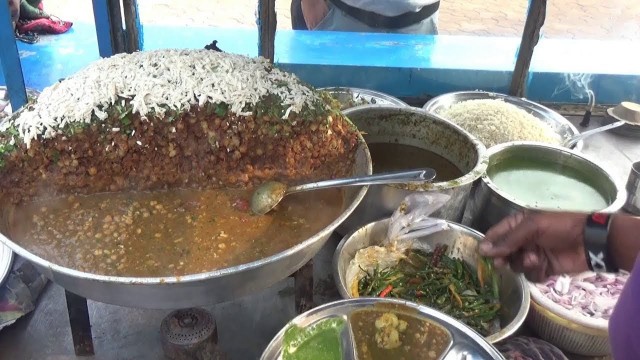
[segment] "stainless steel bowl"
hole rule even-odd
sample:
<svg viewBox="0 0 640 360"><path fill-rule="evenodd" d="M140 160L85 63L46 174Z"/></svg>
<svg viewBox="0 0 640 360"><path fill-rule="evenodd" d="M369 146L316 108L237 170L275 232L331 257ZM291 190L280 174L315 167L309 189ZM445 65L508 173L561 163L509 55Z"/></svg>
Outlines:
<svg viewBox="0 0 640 360"><path fill-rule="evenodd" d="M401 300L376 298L361 298L359 299L342 300L323 305L298 316L289 323L278 333L267 347L262 355L260 360L282 360L282 354L284 333L289 326L294 325L301 327L306 327L329 318L342 318L346 320L351 312L362 309L373 308L392 309L435 322L447 329L451 335L451 343L445 355L439 359L446 360L499 360L504 358L496 349L478 334L458 321L444 314L427 307ZM356 356L350 328L347 321L346 331L342 332L343 360L355 360Z"/></svg>
<svg viewBox="0 0 640 360"><path fill-rule="evenodd" d="M600 211L607 212L614 212L620 210L626 201L626 192L623 185L618 183L608 172L599 166L595 161L580 153L562 147L531 142L513 142L495 146L488 150L489 159L488 172L496 164L514 156L525 156L532 159L538 159L562 167L573 168L591 176L599 191L608 198L610 205ZM517 199L498 188L488 175L484 174L480 182L474 189L467 211L470 215L472 228L484 232L507 216L525 209L525 204L519 203Z"/></svg>
<svg viewBox="0 0 640 360"><path fill-rule="evenodd" d="M518 275L508 270L499 270L500 282L500 300L502 307L499 317L501 327L500 331L487 337L486 340L493 344L508 337L517 331L525 320L530 304L530 298L528 284L523 275ZM352 298L347 281L346 274L349 264L354 257L358 250L371 246L380 244L386 238L389 222L389 218L371 223L344 237L336 249L333 260L333 270L337 288L343 298ZM467 227L452 222L448 222L450 229L446 230L418 239L419 242L434 246L438 244L446 244L449 248L449 256L462 259L475 269L477 262L477 246L483 235Z"/></svg>
<svg viewBox="0 0 640 360"><path fill-rule="evenodd" d="M5 236L8 216L0 216L0 242L6 244L18 254L29 260L47 277L67 290L90 299L111 304L129 307L163 309L172 309L219 303L260 291L289 276L305 264L317 253L339 224L349 216L364 197L368 187L352 187L344 189L345 201L345 208L338 218L316 234L287 250L254 262L209 272L176 277L120 277L99 275L79 271L58 265L33 254ZM371 174L371 158L363 139L356 153L356 162L353 169L353 175L364 175Z"/></svg>
<svg viewBox="0 0 640 360"><path fill-rule="evenodd" d="M480 178L486 169L487 159L485 154L486 149L480 141L458 126L437 116L424 113L420 108L398 107L379 105L368 105L347 110L343 112L363 133L366 143L378 143L383 142L405 144L425 149L444 157L458 167L464 175L454 180L417 185L413 184L386 186L371 186L365 198L360 205L338 230L341 234L345 234L373 221L390 216L408 194L418 191L434 191L448 194L452 198L433 216L457 222L461 221L473 182Z"/></svg>
<svg viewBox="0 0 640 360"><path fill-rule="evenodd" d="M481 91L464 91L449 93L435 97L426 103L423 107L428 113L437 115L442 111L457 103L470 100L489 99L499 99L523 109L549 126L564 140L580 133L574 125L560 114L544 106L526 99L511 96L503 94ZM583 148L583 142L579 141L572 149L579 151Z"/></svg>
<svg viewBox="0 0 640 360"><path fill-rule="evenodd" d="M328 87L326 88L320 88L319 90L328 92L342 104L342 110L365 105L370 105L374 104L381 105L404 106L409 106L409 105L397 98L381 92L359 88L343 87Z"/></svg>

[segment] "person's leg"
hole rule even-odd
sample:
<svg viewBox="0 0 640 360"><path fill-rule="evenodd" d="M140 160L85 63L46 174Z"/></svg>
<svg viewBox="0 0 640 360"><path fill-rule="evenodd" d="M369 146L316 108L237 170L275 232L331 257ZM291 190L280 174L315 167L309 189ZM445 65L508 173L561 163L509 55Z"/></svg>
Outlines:
<svg viewBox="0 0 640 360"><path fill-rule="evenodd" d="M290 9L291 15L292 30L309 30L305 22L302 10L301 0L292 0Z"/></svg>
<svg viewBox="0 0 640 360"><path fill-rule="evenodd" d="M11 18L12 25L15 32L16 25L19 20L20 16L20 0L8 0L8 4Z"/></svg>
<svg viewBox="0 0 640 360"><path fill-rule="evenodd" d="M33 20L43 18L48 18L49 16L45 12L38 8L38 4L42 1L26 0L21 0L20 4L21 12L21 19L28 20Z"/></svg>

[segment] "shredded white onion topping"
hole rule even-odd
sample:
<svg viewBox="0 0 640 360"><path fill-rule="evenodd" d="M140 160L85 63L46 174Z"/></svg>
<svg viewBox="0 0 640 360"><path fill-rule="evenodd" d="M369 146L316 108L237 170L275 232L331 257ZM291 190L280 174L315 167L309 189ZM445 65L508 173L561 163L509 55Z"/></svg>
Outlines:
<svg viewBox="0 0 640 360"><path fill-rule="evenodd" d="M276 69L265 58L249 58L244 56L205 50L159 50L116 55L96 62L72 76L45 89L32 107L11 122L18 128L19 135L27 145L43 133L45 138L53 137L66 125L72 123L90 123L93 115L102 121L108 117L104 110L120 101L129 100L134 112L144 117L153 113L163 117L167 107L177 111L185 111L194 105L225 103L229 106L229 111L238 115L248 115L244 106L255 106L266 96L273 95L280 97L285 110L282 118L287 118L291 112L299 112L306 106L311 106L320 99L310 88L304 85L292 74Z"/></svg>

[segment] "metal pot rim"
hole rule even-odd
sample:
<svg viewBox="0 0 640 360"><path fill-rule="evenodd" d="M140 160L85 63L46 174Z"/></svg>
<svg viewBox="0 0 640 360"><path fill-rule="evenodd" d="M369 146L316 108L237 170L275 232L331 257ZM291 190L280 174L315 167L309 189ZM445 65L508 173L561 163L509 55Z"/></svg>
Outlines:
<svg viewBox="0 0 640 360"><path fill-rule="evenodd" d="M460 96L471 95L484 95L488 99L497 99L510 100L521 105L524 104L535 110L558 123L568 127L575 136L581 133L570 121L556 111L534 101L521 97L513 96L501 93L479 90L470 90L468 91L460 91L447 93L436 96L430 99L422 108L430 114L434 114L434 106L438 105L438 102L445 98L456 98ZM584 141L582 140L576 143L572 149L577 151L581 151L584 145Z"/></svg>
<svg viewBox="0 0 640 360"><path fill-rule="evenodd" d="M403 101L395 97L388 94L373 90L353 87L330 87L318 88L319 91L332 92L350 92L353 94L360 94L381 100L389 103L393 106L403 106L409 107L409 105ZM344 110L356 108L370 104L365 104L354 106ZM384 103L379 105L385 105Z"/></svg>
<svg viewBox="0 0 640 360"><path fill-rule="evenodd" d="M513 321L496 333L486 337L486 340L491 343L496 343L503 340L516 332L521 327L525 320L530 307L530 293L529 284L523 274L514 274L517 280L521 284L520 288L522 292L523 301ZM348 242L352 239L355 233L363 229L373 227L379 224L387 227L390 218L374 221L345 235L336 248L332 261L332 269L334 280L340 294L343 299L358 299L352 297L344 283L338 269L338 265L344 248ZM444 220L452 229L464 232L479 240L484 238L483 234L469 227L452 221ZM407 300L402 300L411 303L415 303Z"/></svg>
<svg viewBox="0 0 640 360"><path fill-rule="evenodd" d="M447 181L431 183L413 186L407 185L383 185L385 186L414 191L431 191L444 190L465 185L472 183L486 173L489 158L487 154L487 150L484 144L474 136L456 124L436 114L430 113L420 108L408 106L404 107L391 105L377 104L370 104L368 105L363 105L344 110L343 114L348 118L350 114L357 112L369 110L383 110L410 113L434 120L438 122L445 123L455 131L461 134L469 140L473 145L477 152L478 158L474 167L468 172L459 178Z"/></svg>
<svg viewBox="0 0 640 360"><path fill-rule="evenodd" d="M603 212L612 212L616 211L622 207L626 201L626 191L624 185L619 181L615 180L607 170L599 165L593 158L576 150L566 148L561 146L529 141L516 141L496 145L488 149L487 154L488 160L494 155L513 147L530 148L535 148L559 152L565 155L569 155L577 158L587 163L594 168L600 170L601 174L605 176L613 185L616 189L616 194L612 203L604 209L599 210ZM528 206L523 205L511 196L498 188L495 184L489 177L486 170L481 178L482 182L496 194L504 200L512 203L524 209L528 208Z"/></svg>
<svg viewBox="0 0 640 360"><path fill-rule="evenodd" d="M129 277L102 275L81 271L56 264L30 252L10 239L0 232L0 243L4 243L17 254L43 267L50 269L52 273L61 273L73 277L86 280L124 285L157 285L182 284L192 282L198 282L226 276L256 269L271 263L282 261L323 237L328 235L352 213L360 203L368 190L368 186L363 186L358 192L353 200L345 210L332 222L315 234L300 243L274 255L250 262L217 270L182 276L148 277ZM367 162L367 169L365 169L368 174L372 173L371 155L361 134L359 136L359 144L358 151L364 150Z"/></svg>

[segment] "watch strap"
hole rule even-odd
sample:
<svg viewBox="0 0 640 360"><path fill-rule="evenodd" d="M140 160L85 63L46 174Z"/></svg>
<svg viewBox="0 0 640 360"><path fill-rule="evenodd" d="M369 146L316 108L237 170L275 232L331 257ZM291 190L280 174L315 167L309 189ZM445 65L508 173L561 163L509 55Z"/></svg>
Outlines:
<svg viewBox="0 0 640 360"><path fill-rule="evenodd" d="M596 272L617 272L618 268L610 253L608 245L608 239L609 227L611 220L611 214L597 213L588 215L584 231L584 245L587 264L590 270Z"/></svg>

